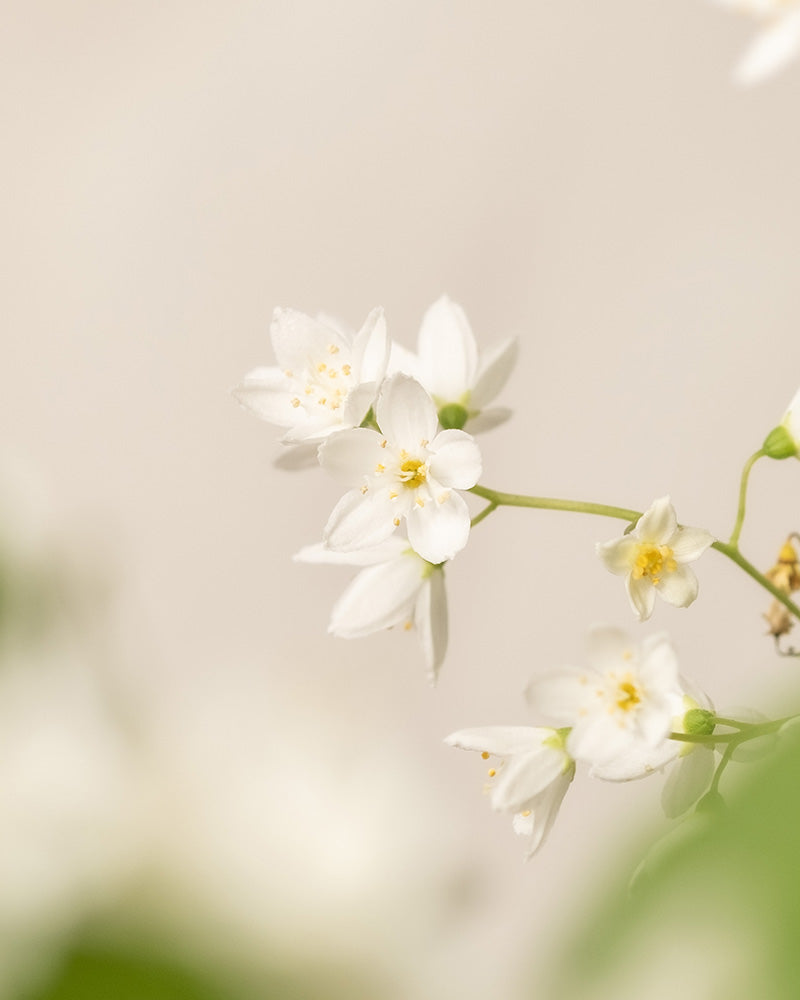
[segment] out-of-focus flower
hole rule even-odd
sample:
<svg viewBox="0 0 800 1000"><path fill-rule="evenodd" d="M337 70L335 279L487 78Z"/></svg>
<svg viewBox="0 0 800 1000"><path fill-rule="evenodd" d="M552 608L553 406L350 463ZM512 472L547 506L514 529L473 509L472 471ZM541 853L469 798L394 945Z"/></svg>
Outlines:
<svg viewBox="0 0 800 1000"><path fill-rule="evenodd" d="M597 545L597 553L611 573L626 576L626 588L632 608L642 622L652 615L656 591L669 603L678 607L686 607L694 601L698 592L698 582L694 573L686 564L695 560L714 542L714 536L702 529L678 526L675 511L669 499L669 495L655 501L639 520L632 532L619 538Z"/></svg>
<svg viewBox="0 0 800 1000"><path fill-rule="evenodd" d="M494 809L514 813L514 831L529 838L526 857L531 858L544 841L553 825L562 801L575 773L575 763L565 748L564 734L554 729L510 726L497 726L461 730L448 736L445 741L448 745L479 752L485 760L492 756L500 757L499 763L488 770L489 779L496 779L491 786L491 802Z"/></svg>
<svg viewBox="0 0 800 1000"><path fill-rule="evenodd" d="M390 363L391 371L413 375L433 397L443 427L467 428L472 433L478 433L496 426L508 419L512 412L506 408L487 408L503 388L517 360L518 343L515 338L506 339L481 357L464 309L444 295L425 312L420 329L416 355L394 342Z"/></svg>
<svg viewBox="0 0 800 1000"><path fill-rule="evenodd" d="M750 15L760 20L764 25L751 43L735 69L734 78L738 83L746 85L760 82L783 68L800 50L800 4L795 0L715 0L718 4Z"/></svg>
<svg viewBox="0 0 800 1000"><path fill-rule="evenodd" d="M261 419L285 428L284 442L293 444L322 440L336 430L358 426L367 414L386 370L390 348L383 311L378 308L372 311L358 334L352 335L344 328L291 309L275 309L270 329L271 340L279 367L262 367L250 371L233 393L241 404Z"/></svg>
<svg viewBox="0 0 800 1000"><path fill-rule="evenodd" d="M776 564L764 574L777 588L787 595L800 589L800 562L790 535L781 548ZM794 620L786 607L779 600L774 600L767 611L763 616L769 625L768 633L777 639L790 632L794 625Z"/></svg>
<svg viewBox="0 0 800 1000"><path fill-rule="evenodd" d="M560 726L572 727L565 746L571 756L594 765L601 765L630 754L648 753L661 747L671 730L672 720L682 711L683 697L675 653L665 634L652 635L636 645L622 630L608 627L597 627L589 634L588 668L583 670L569 667L533 680L526 693L532 706Z"/></svg>
<svg viewBox="0 0 800 1000"><path fill-rule="evenodd" d="M385 380L374 409L380 432L365 428L355 428L332 435L320 448L320 462L327 471L353 487L336 505L325 528L324 539L329 548L345 552L372 547L387 539L405 518L411 547L424 559L435 565L450 559L467 544L470 525L468 506L457 490L471 488L482 473L480 451L471 436L455 428L439 432L436 409L429 395L415 379L399 374Z"/></svg>
<svg viewBox="0 0 800 1000"><path fill-rule="evenodd" d="M294 558L302 562L360 566L365 567L351 582L334 606L329 629L332 634L344 638L356 638L399 625L408 630L415 628L424 654L430 680L434 683L446 652L448 632L447 606L443 567L431 564L417 554L405 539L393 536L374 548L345 553L329 550L323 545L306 546Z"/></svg>

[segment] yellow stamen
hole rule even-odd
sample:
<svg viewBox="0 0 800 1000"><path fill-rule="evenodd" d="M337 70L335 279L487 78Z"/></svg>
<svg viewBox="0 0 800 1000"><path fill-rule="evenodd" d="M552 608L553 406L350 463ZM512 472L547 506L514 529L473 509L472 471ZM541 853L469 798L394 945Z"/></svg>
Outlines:
<svg viewBox="0 0 800 1000"><path fill-rule="evenodd" d="M360 491L364 496L368 491L368 487L365 483L365 485L361 486Z"/></svg>
<svg viewBox="0 0 800 1000"><path fill-rule="evenodd" d="M321 373L325 371L327 367L326 363L322 362L320 362L317 366L317 370L320 374Z"/></svg>
<svg viewBox="0 0 800 1000"><path fill-rule="evenodd" d="M399 526L400 524L400 518L398 517L392 520L395 527Z"/></svg>
<svg viewBox="0 0 800 1000"><path fill-rule="evenodd" d="M489 759L490 755L488 752L485 751L481 753L481 758L485 760Z"/></svg>
<svg viewBox="0 0 800 1000"><path fill-rule="evenodd" d="M336 344L332 344L328 346L328 351L332 356L338 353L340 349Z"/></svg>
<svg viewBox="0 0 800 1000"><path fill-rule="evenodd" d="M531 810L523 810L520 815L524 818L528 818L531 814Z"/></svg>
<svg viewBox="0 0 800 1000"><path fill-rule="evenodd" d="M291 405L295 408L299 407L301 404L300 398L294 397L291 401Z"/></svg>
<svg viewBox="0 0 800 1000"><path fill-rule="evenodd" d="M342 371L345 376L349 376L351 373L351 366L348 364L344 364L342 367Z"/></svg>
<svg viewBox="0 0 800 1000"><path fill-rule="evenodd" d="M654 585L659 584L662 574L674 572L677 568L677 563L673 557L673 550L667 545L657 546L651 543L643 543L638 546L632 569L632 577L637 580L647 576Z"/></svg>
<svg viewBox="0 0 800 1000"><path fill-rule="evenodd" d="M423 484L426 480L426 472L425 463L421 460L406 457L400 467L400 479L408 488L417 488ZM402 452L401 458L405 456L406 452Z"/></svg>
<svg viewBox="0 0 800 1000"><path fill-rule="evenodd" d="M629 678L618 685L618 697L616 703L616 707L624 712L628 712L634 709L641 701L640 692L632 680Z"/></svg>
<svg viewBox="0 0 800 1000"><path fill-rule="evenodd" d="M496 774L496 769L494 768L490 768L487 773L489 777L494 777Z"/></svg>
<svg viewBox="0 0 800 1000"><path fill-rule="evenodd" d="M379 474L384 472L385 470L385 466L380 463L378 463L375 468L375 472Z"/></svg>

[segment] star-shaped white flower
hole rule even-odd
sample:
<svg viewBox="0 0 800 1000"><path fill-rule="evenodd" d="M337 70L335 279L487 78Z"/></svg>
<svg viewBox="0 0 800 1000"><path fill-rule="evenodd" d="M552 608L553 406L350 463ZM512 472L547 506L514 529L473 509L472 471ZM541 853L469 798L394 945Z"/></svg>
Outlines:
<svg viewBox="0 0 800 1000"><path fill-rule="evenodd" d="M563 734L551 728L497 726L462 730L449 735L445 741L449 745L468 750L478 751L485 760L494 755L501 759L488 770L493 808L514 814L514 831L529 838L526 858L531 858L543 843L553 825L562 801L575 773L574 761L565 749Z"/></svg>
<svg viewBox="0 0 800 1000"><path fill-rule="evenodd" d="M446 652L448 633L447 603L443 567L434 565L421 558L402 537L392 537L374 548L345 553L332 551L323 545L306 546L294 558L301 562L346 565L366 567L354 578L334 606L329 628L331 634L345 638L357 638L399 625L408 630L415 628L423 651L431 684L435 682Z"/></svg>
<svg viewBox="0 0 800 1000"><path fill-rule="evenodd" d="M518 345L516 338L506 339L481 357L464 309L443 295L425 312L420 329L416 355L394 342L390 362L390 371L413 375L433 397L444 427L466 428L472 433L478 433L496 426L508 419L512 412L506 408L487 408L505 385L517 359Z"/></svg>
<svg viewBox="0 0 800 1000"><path fill-rule="evenodd" d="M639 520L631 532L619 538L597 545L597 553L611 573L626 576L626 588L632 608L641 621L648 619L653 611L656 591L667 602L678 607L686 607L694 601L698 592L698 582L694 573L686 564L699 558L715 540L711 534L702 529L678 526L675 511L669 499L669 495L655 501Z"/></svg>
<svg viewBox="0 0 800 1000"><path fill-rule="evenodd" d="M587 669L566 668L533 680L526 693L532 706L561 727L572 727L565 746L571 757L596 765L606 764L627 754L652 751L662 746L670 731L674 717L682 712L684 695L679 678L677 661L672 647L664 633L648 637L639 646L620 630L608 627L598 627L590 633Z"/></svg>
<svg viewBox="0 0 800 1000"><path fill-rule="evenodd" d="M736 82L745 85L758 83L777 72L790 62L800 51L800 2L796 0L715 0L719 4L748 14L760 20L764 25L755 37L737 66L734 75Z"/></svg>
<svg viewBox="0 0 800 1000"><path fill-rule="evenodd" d="M428 394L414 378L396 374L384 382L375 405L376 420L381 432L366 428L347 429L328 438L319 449L320 464L328 471L353 488L336 505L325 528L324 541L329 548L345 552L372 547L387 539L405 518L411 547L426 561L437 564L450 559L467 544L471 518L465 501L457 491L472 488L481 474L480 451L470 435L455 429L439 431L436 407Z"/></svg>
<svg viewBox="0 0 800 1000"><path fill-rule="evenodd" d="M284 443L318 442L336 430L359 426L367 413L386 370L390 347L382 309L373 309L358 334L353 335L344 328L291 309L275 309L270 329L271 340L279 367L262 367L249 372L243 383L234 390L234 395L242 405L261 419L285 428Z"/></svg>

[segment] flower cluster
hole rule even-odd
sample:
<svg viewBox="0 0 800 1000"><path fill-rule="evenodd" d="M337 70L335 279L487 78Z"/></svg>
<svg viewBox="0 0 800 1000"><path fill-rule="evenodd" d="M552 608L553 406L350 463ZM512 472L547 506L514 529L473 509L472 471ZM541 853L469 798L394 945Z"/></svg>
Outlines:
<svg viewBox="0 0 800 1000"><path fill-rule="evenodd" d="M305 562L363 566L334 608L329 631L341 637L361 636L398 625L417 629L431 680L435 678L446 651L448 625L443 566L467 545L471 516L461 492L475 486L482 472L481 454L472 434L498 425L511 411L490 406L511 373L516 356L517 342L509 338L482 357L463 309L443 296L426 311L420 328L417 354L390 340L382 309L373 309L358 334L327 318L314 318L292 309L276 309L269 332L278 366L253 369L233 394L249 412L284 429L283 443L290 448L286 467L317 463L347 488L324 527L322 544L305 547L295 558Z"/></svg>
<svg viewBox="0 0 800 1000"><path fill-rule="evenodd" d="M596 545L596 555L611 573L623 577L630 608L641 623L653 616L656 593L668 604L683 609L695 602L700 586L691 565L713 546L769 591L775 600L766 618L776 639L788 632L800 611L790 597L800 586L800 563L789 536L773 569L761 575L738 548L750 469L761 456L782 459L800 455L800 391L743 469L737 518L729 543L721 542L704 529L680 525L669 495L656 499L643 513L619 507L497 492L479 484L483 458L473 435L507 420L509 411L491 405L509 377L516 357L516 341L507 339L482 357L462 307L442 297L425 312L415 353L390 340L382 309L373 310L357 334L330 320L285 309L276 310L270 332L278 366L251 371L234 393L245 408L283 429L291 466L313 463L342 483L345 491L328 516L320 542L304 547L295 557L299 562L353 566L359 570L333 608L329 631L338 637L355 638L399 626L417 632L431 682L435 682L446 653L448 633L445 567L466 546L472 527L502 505L568 510L618 518L628 522L622 535ZM635 641L619 629L604 625L591 631L586 666L543 673L530 683L526 697L542 724L479 727L459 730L446 739L447 744L492 758L487 789L494 809L512 814L515 832L528 837L527 857L533 856L547 837L579 764L592 778L627 782L669 769L661 801L668 817L679 817L700 799L714 800L722 771L742 743L772 739L787 720L748 722L717 716L708 698L682 679L673 647L663 632ZM471 518L464 492L486 499L488 506Z"/></svg>

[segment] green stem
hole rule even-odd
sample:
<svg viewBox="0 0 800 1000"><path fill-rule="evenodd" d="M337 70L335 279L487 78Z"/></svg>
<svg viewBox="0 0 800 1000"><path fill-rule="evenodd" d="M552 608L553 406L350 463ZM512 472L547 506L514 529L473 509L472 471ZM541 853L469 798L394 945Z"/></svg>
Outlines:
<svg viewBox="0 0 800 1000"><path fill-rule="evenodd" d="M765 455L763 448L757 451L746 461L742 471L740 486L737 515L733 530L730 537L729 544L732 548L737 548L740 535L745 516L746 506L746 500L749 477L752 468L756 461Z"/></svg>
<svg viewBox="0 0 800 1000"><path fill-rule="evenodd" d="M800 608L784 593L754 567L741 553L738 548L728 543L717 541L712 544L713 548L725 555L734 562L773 596L778 601L785 606L795 618L800 619Z"/></svg>
<svg viewBox="0 0 800 1000"><path fill-rule="evenodd" d="M476 484L470 492L489 501L492 510L499 506L511 506L585 513L611 517L633 522L641 518L641 512L618 507L588 502L567 500L499 492Z"/></svg>
<svg viewBox="0 0 800 1000"><path fill-rule="evenodd" d="M737 746L742 743L765 736L778 731L787 723L798 717L794 715L762 723L747 723L722 717L714 716L713 720L716 724L728 726L739 729L737 733L726 733L698 734L671 732L668 738L675 741L699 744L725 744Z"/></svg>
<svg viewBox="0 0 800 1000"><path fill-rule="evenodd" d="M474 527L493 512L497 507L496 503L491 502L471 520L471 527Z"/></svg>
<svg viewBox="0 0 800 1000"><path fill-rule="evenodd" d="M714 773L711 784L706 794L711 796L718 795L718 788L721 777L727 765L732 758L732 755L737 745L733 742L726 747L722 757Z"/></svg>

